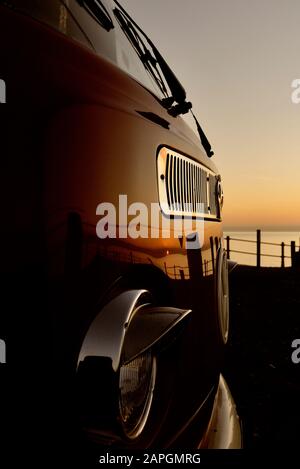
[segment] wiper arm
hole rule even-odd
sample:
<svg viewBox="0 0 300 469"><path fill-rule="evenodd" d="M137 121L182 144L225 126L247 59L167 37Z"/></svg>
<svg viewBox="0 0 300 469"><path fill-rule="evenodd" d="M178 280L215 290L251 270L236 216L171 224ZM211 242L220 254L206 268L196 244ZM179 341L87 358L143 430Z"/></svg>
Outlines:
<svg viewBox="0 0 300 469"><path fill-rule="evenodd" d="M117 0L113 0L120 9L114 9L114 13L121 26L128 37L145 66L158 84L161 90L165 96L162 100L162 104L174 118L191 110L192 104L186 101L186 93L183 87L171 69L149 37L144 32L135 22ZM151 48L152 52L151 53L138 33L141 34ZM169 95L161 75L162 74L169 88L171 95ZM158 64L161 71L161 73L157 66ZM173 103L178 103L174 105Z"/></svg>
<svg viewBox="0 0 300 469"><path fill-rule="evenodd" d="M213 156L214 154L214 153L211 148L211 146L203 130L200 125L198 120L194 114L192 110L191 113L193 115L197 128L201 142L202 145L205 150L206 153L209 158Z"/></svg>

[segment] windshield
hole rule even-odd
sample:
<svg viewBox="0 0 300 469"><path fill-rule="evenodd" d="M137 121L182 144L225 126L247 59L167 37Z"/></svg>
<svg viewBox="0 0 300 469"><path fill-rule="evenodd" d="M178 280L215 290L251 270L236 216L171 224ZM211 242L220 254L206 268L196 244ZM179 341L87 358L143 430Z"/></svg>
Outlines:
<svg viewBox="0 0 300 469"><path fill-rule="evenodd" d="M121 28L127 37L143 65L147 71L155 81L160 91L164 97L161 102L163 106L167 109L169 113L175 117L180 114L187 113L192 106L190 102L186 102L186 92L174 73L163 58L153 43L141 28L135 22L124 9L117 0L113 0L117 7L113 9L114 14Z"/></svg>
<svg viewBox="0 0 300 469"><path fill-rule="evenodd" d="M114 8L113 12L120 26L124 33L127 37L145 68L151 77L156 83L160 91L165 97L169 97L170 93L167 89L167 85L159 68L158 63L156 59L150 49L145 39L141 35L138 30L133 23L125 13L118 8Z"/></svg>

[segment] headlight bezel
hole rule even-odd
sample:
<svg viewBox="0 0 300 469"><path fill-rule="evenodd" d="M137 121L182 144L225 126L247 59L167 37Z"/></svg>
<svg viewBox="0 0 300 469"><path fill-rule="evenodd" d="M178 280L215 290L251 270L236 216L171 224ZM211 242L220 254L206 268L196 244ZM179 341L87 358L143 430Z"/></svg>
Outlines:
<svg viewBox="0 0 300 469"><path fill-rule="evenodd" d="M190 317L191 310L186 310L175 308L153 306L152 295L146 290L125 290L104 305L100 312L91 323L82 343L77 363L77 387L79 402L81 424L85 432L94 437L99 441L117 441L132 444L148 432L145 429L152 426L151 412L155 399L155 391L158 378L158 358L162 349L164 350L169 340L173 341L175 334L180 334L186 318ZM134 410L136 416L130 423L124 419L124 413L120 407L120 377L125 369L132 361L139 360L146 354L151 358L148 376L142 400L138 408Z"/></svg>

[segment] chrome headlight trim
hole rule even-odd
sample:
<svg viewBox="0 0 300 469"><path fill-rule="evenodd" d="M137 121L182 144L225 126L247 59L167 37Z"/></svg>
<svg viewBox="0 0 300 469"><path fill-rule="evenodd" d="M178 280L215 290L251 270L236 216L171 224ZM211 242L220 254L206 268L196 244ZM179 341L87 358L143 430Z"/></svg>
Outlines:
<svg viewBox="0 0 300 469"><path fill-rule="evenodd" d="M229 330L229 291L228 268L227 255L225 249L221 248L218 255L217 280L217 290L218 312L218 319L220 334L224 344L226 344L228 340Z"/></svg>
<svg viewBox="0 0 300 469"><path fill-rule="evenodd" d="M151 306L151 294L146 290L129 290L121 293L105 305L91 324L84 338L78 359L77 370L78 386L80 401L79 405L83 426L87 431L113 440L123 438L132 440L141 435L147 423L150 413L155 389L157 370L157 357L161 346L168 341L169 332L176 333L180 330L185 318L189 317L191 310L183 310L175 308ZM138 373L138 363L142 364L144 358L145 365L140 367L143 375L141 384L133 375L127 384L132 387L130 392L124 388L124 377L131 366L135 367L134 373Z"/></svg>

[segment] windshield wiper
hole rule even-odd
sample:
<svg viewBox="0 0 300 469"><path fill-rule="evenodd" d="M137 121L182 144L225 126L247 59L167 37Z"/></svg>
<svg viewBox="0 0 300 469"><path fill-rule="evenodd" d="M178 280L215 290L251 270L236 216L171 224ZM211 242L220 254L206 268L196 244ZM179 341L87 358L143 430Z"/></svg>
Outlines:
<svg viewBox="0 0 300 469"><path fill-rule="evenodd" d="M161 101L162 106L167 109L168 113L174 117L184 114L190 111L193 103L186 101L186 94L185 90L171 69L149 37L144 32L134 21L120 4L117 0L113 0L119 9L114 8L113 12L121 27L131 43L146 69L157 83L164 97ZM208 157L210 157L215 153L211 150L211 146L205 134L193 112L191 111L196 123L198 133L203 147ZM166 85L166 83L170 92L169 94Z"/></svg>
<svg viewBox="0 0 300 469"><path fill-rule="evenodd" d="M101 1L102 0L77 0L80 6L87 10L90 15L107 31L109 31L114 28L114 26L111 18L107 10Z"/></svg>
<svg viewBox="0 0 300 469"><path fill-rule="evenodd" d="M133 23L133 20L130 20L125 12L119 9L115 8L113 11L116 18L121 28L127 37L139 57L145 68L157 84L162 94L167 98L169 95L162 75L158 67L158 62L149 49L142 36L140 35L138 30Z"/></svg>
<svg viewBox="0 0 300 469"><path fill-rule="evenodd" d="M158 85L164 97L161 102L163 105L174 118L191 110L192 104L186 101L186 92L174 73L166 62L150 39L128 14L117 0L113 0L118 6L113 11L121 27L136 51L145 67ZM170 92L169 94L166 85L168 86Z"/></svg>

